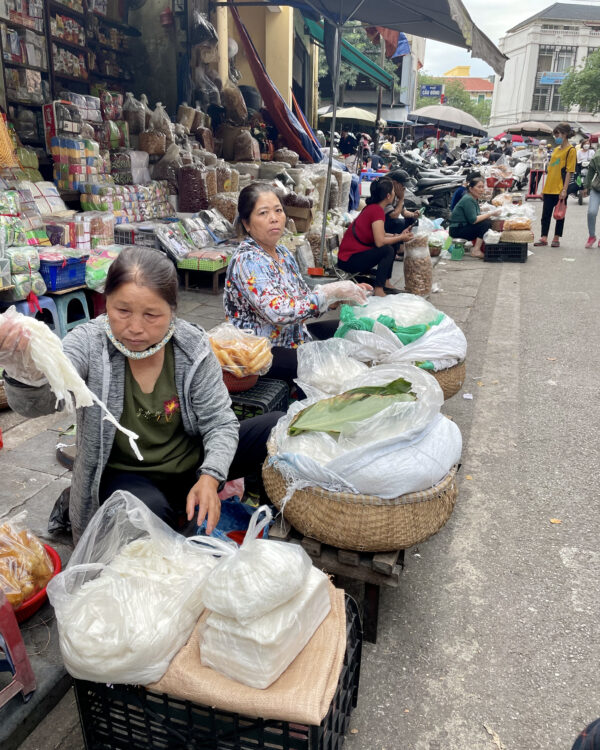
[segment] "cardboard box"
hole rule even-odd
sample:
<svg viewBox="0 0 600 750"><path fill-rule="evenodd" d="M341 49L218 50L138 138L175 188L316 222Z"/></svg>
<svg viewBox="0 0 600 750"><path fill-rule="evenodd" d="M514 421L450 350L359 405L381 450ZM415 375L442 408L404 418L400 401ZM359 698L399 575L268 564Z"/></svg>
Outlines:
<svg viewBox="0 0 600 750"><path fill-rule="evenodd" d="M302 233L307 232L311 225L314 218L314 209L304 208L300 208L292 206L286 206L285 209L287 217L293 219L297 230Z"/></svg>

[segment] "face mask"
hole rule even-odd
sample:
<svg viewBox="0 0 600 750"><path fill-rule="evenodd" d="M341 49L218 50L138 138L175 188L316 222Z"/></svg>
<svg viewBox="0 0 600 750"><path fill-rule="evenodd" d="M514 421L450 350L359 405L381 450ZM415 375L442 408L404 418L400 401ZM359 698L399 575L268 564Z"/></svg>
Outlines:
<svg viewBox="0 0 600 750"><path fill-rule="evenodd" d="M589 145L586 145L582 146L583 151L584 150L588 150L589 149Z"/></svg>
<svg viewBox="0 0 600 750"><path fill-rule="evenodd" d="M558 145L562 144L563 140L563 138L561 137L556 137L555 139L555 143Z"/></svg>

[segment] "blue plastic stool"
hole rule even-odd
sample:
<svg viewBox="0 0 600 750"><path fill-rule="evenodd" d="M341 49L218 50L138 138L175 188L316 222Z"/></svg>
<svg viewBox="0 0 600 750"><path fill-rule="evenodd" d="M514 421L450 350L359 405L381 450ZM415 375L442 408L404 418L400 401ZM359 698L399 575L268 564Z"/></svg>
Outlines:
<svg viewBox="0 0 600 750"><path fill-rule="evenodd" d="M67 333L74 328L79 325L90 321L89 309L86 297L84 291L76 291L61 295L53 295L53 299L58 312L58 325L60 338L64 338ZM69 310L73 302L78 302L81 308L81 312L77 311L77 316L69 318Z"/></svg>
<svg viewBox="0 0 600 750"><path fill-rule="evenodd" d="M55 334L61 337L59 318L57 307L53 299L47 296L38 296L39 305L43 312L35 311L32 312L28 302L24 301L1 304L6 309L13 305L18 312L24 315L35 318L42 321L48 325Z"/></svg>

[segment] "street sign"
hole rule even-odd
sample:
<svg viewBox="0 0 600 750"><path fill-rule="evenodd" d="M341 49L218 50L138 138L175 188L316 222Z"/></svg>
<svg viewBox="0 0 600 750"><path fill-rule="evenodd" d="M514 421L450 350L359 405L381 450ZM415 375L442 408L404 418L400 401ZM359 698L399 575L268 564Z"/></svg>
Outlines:
<svg viewBox="0 0 600 750"><path fill-rule="evenodd" d="M557 85L562 83L567 74L566 72L542 72L540 78L539 83L546 85Z"/></svg>
<svg viewBox="0 0 600 750"><path fill-rule="evenodd" d="M432 85L428 85L422 84L420 87L420 97L423 98L431 97L432 98L439 98L442 94L443 86L442 84Z"/></svg>

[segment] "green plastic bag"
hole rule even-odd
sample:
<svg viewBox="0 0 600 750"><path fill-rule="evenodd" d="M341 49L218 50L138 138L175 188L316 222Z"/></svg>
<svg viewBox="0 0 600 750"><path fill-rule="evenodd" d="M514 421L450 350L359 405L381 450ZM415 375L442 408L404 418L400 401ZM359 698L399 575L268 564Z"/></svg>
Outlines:
<svg viewBox="0 0 600 750"><path fill-rule="evenodd" d="M396 335L403 345L409 344L420 338L432 327L439 324L444 319L444 314L440 313L431 323L402 327L397 325L392 317L381 315L377 318L377 322L385 326L389 329ZM364 317L357 318L353 307L348 305L342 305L340 316L341 325L335 333L335 337L340 338L344 338L349 331L354 330L372 332L374 327L375 319Z"/></svg>

